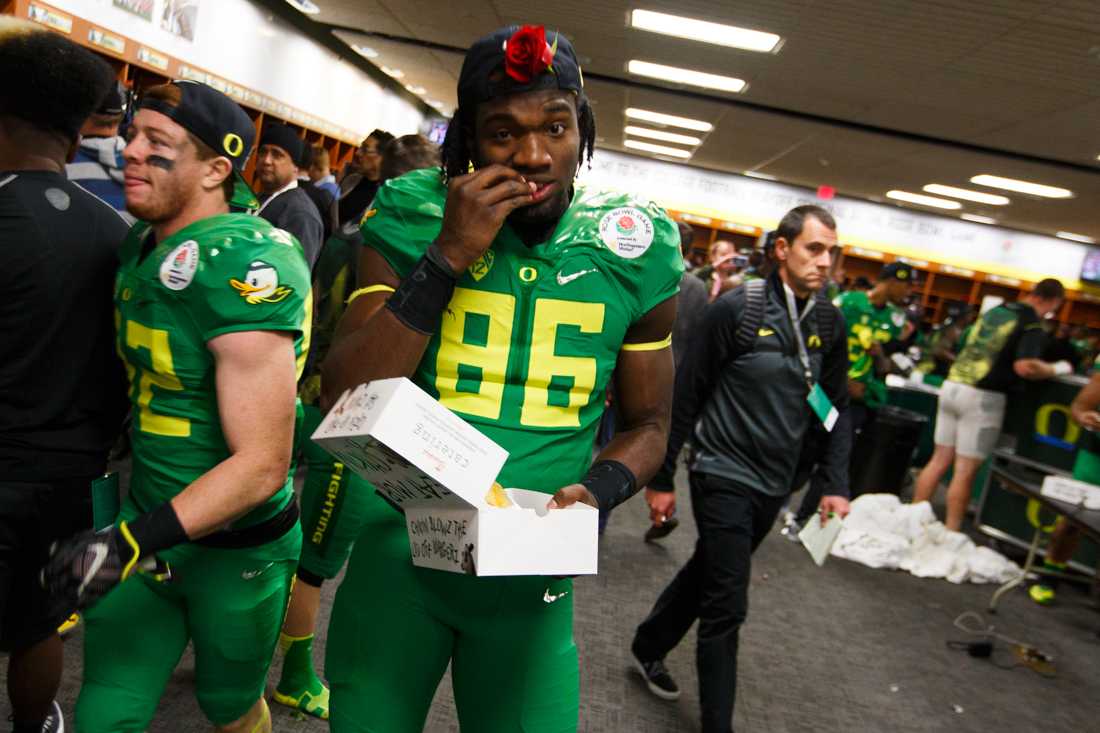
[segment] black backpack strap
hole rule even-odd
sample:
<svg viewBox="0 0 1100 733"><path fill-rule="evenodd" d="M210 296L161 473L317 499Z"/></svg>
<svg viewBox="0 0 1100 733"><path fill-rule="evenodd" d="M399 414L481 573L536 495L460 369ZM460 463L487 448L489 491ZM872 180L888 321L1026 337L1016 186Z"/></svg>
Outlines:
<svg viewBox="0 0 1100 733"><path fill-rule="evenodd" d="M767 279L755 279L747 282L742 286L745 291L745 304L735 337L733 359L748 353L754 349L759 330L763 322L765 306Z"/></svg>
<svg viewBox="0 0 1100 733"><path fill-rule="evenodd" d="M823 353L828 353L836 336L835 331L836 319L834 311L835 309L825 292L820 292L815 295L816 302L815 307L818 330L818 334L821 340Z"/></svg>

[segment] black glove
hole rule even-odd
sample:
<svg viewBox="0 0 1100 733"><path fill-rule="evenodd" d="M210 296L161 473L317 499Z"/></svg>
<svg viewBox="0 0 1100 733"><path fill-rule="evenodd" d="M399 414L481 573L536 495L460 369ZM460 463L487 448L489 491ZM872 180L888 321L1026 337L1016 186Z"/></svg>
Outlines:
<svg viewBox="0 0 1100 733"><path fill-rule="evenodd" d="M123 533L124 523L119 527L112 527L98 532L85 531L53 547L50 558L42 572L42 583L58 605L71 609L84 610L93 605L138 568L140 549L135 540L127 541L128 529Z"/></svg>
<svg viewBox="0 0 1100 733"><path fill-rule="evenodd" d="M139 570L150 572L159 579L169 579L170 573L167 565L158 561L154 554L188 539L170 503L165 503L156 509L127 522L99 531L85 531L55 546L40 578L57 606L69 609L84 610L92 606L117 585Z"/></svg>

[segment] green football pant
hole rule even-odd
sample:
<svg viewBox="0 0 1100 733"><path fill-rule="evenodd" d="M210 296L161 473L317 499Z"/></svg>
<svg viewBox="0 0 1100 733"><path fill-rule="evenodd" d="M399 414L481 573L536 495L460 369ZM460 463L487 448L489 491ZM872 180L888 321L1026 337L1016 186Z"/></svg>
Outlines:
<svg viewBox="0 0 1100 733"><path fill-rule="evenodd" d="M329 629L325 671L330 684L330 729L335 733L420 733L440 679L450 662L455 699L461 730L479 733L575 733L578 724L579 668L572 627L572 581L538 577L483 578L413 567L403 518L377 496L371 496L368 515L335 600Z"/></svg>
<svg viewBox="0 0 1100 733"><path fill-rule="evenodd" d="M196 697L204 714L214 725L225 725L242 717L264 693L266 678L283 620L301 544L301 531L297 524L281 538L258 547L227 550L184 544L159 555L169 563L174 577L164 584L141 574L122 583L85 614L84 679L76 707L76 729L82 733L124 733L144 731L153 717L160 697L189 640L194 645Z"/></svg>
<svg viewBox="0 0 1100 733"><path fill-rule="evenodd" d="M319 425L323 416L316 406L306 405L303 429L303 457L308 471L300 499L303 535L302 552L299 566L307 578L332 579L338 574L346 562L364 521L368 501L376 501L373 487L337 461L326 451L309 438Z"/></svg>

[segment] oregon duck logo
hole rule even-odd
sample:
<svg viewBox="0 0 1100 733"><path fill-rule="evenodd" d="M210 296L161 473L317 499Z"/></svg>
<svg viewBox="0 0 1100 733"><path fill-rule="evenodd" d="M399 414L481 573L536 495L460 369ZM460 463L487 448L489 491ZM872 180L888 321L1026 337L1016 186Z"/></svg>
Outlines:
<svg viewBox="0 0 1100 733"><path fill-rule="evenodd" d="M279 284L279 276L276 267L262 261L253 261L243 281L233 278L229 280L229 284L250 304L258 304L262 302L275 303L282 301L293 292L293 288Z"/></svg>
<svg viewBox="0 0 1100 733"><path fill-rule="evenodd" d="M808 337L807 342L808 348L821 348L822 344L820 337L816 334L812 334Z"/></svg>

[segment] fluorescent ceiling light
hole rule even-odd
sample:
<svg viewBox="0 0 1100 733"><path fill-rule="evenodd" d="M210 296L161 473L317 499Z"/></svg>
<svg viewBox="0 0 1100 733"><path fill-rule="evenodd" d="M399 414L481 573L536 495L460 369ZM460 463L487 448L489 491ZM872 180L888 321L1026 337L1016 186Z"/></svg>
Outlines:
<svg viewBox="0 0 1100 733"><path fill-rule="evenodd" d="M982 174L971 177L970 182L980 185L1023 193L1043 197L1060 199L1073 197L1073 192L1067 189L997 176L986 174Z"/></svg>
<svg viewBox="0 0 1100 733"><path fill-rule="evenodd" d="M372 48L364 46L353 45L352 48L361 55L367 58L377 58L380 54Z"/></svg>
<svg viewBox="0 0 1100 733"><path fill-rule="evenodd" d="M747 85L745 80L681 68L669 66L638 60L629 60L627 68L628 72L637 75L678 83L705 88L736 93L742 91Z"/></svg>
<svg viewBox="0 0 1100 733"><path fill-rule="evenodd" d="M997 220L991 217L973 214L965 213L960 216L960 218L972 222L991 225L996 223Z"/></svg>
<svg viewBox="0 0 1100 733"><path fill-rule="evenodd" d="M691 158L692 153L686 150L664 146L646 142L633 140L624 140L623 145L628 148L640 150L656 154L685 159Z"/></svg>
<svg viewBox="0 0 1100 733"><path fill-rule="evenodd" d="M959 202L897 190L891 190L886 193L887 197L893 199L925 206L951 210L960 209L962 206Z"/></svg>
<svg viewBox="0 0 1100 733"><path fill-rule="evenodd" d="M1089 244L1094 244L1097 242L1094 238L1084 235L1068 232L1060 231L1056 233L1057 237L1068 240Z"/></svg>
<svg viewBox="0 0 1100 733"><path fill-rule="evenodd" d="M626 117L657 124L676 127L703 132L710 132L714 126L709 122L660 113L636 108L627 108L624 113Z"/></svg>
<svg viewBox="0 0 1100 733"><path fill-rule="evenodd" d="M393 78L399 79L404 77L404 72L399 69L393 68L383 65L380 68L384 73Z"/></svg>
<svg viewBox="0 0 1100 733"><path fill-rule="evenodd" d="M406 85L405 88L410 92L416 95L420 95L425 93L427 91L424 87L416 85Z"/></svg>
<svg viewBox="0 0 1100 733"><path fill-rule="evenodd" d="M633 10L631 16L631 25L635 28L687 39L758 52L771 52L780 44L781 37L775 34L684 17L645 10Z"/></svg>
<svg viewBox="0 0 1100 733"><path fill-rule="evenodd" d="M928 184L923 187L923 191L934 194L981 203L998 206L1002 206L1011 203L1007 197L964 189L940 184Z"/></svg>
<svg viewBox="0 0 1100 733"><path fill-rule="evenodd" d="M775 181L778 179L776 177L769 174L764 173L756 171L744 171L743 174L748 177L769 181Z"/></svg>
<svg viewBox="0 0 1100 733"><path fill-rule="evenodd" d="M624 128L624 134L629 135L685 145L697 146L701 144L702 140L696 137L629 125Z"/></svg>
<svg viewBox="0 0 1100 733"><path fill-rule="evenodd" d="M300 11L306 14L317 14L321 12L321 9L315 3L310 0L287 0L287 2Z"/></svg>

